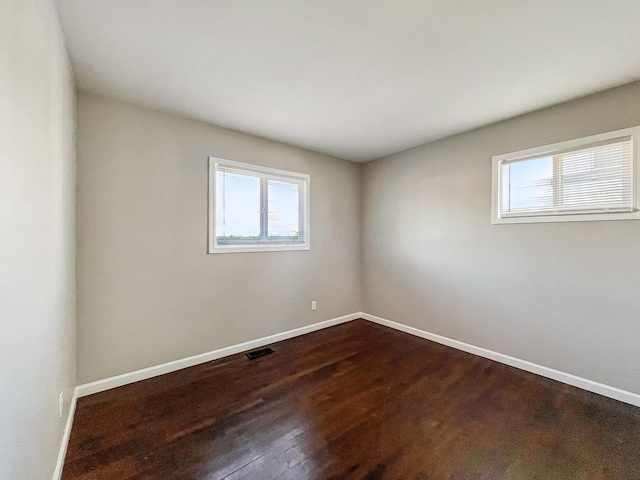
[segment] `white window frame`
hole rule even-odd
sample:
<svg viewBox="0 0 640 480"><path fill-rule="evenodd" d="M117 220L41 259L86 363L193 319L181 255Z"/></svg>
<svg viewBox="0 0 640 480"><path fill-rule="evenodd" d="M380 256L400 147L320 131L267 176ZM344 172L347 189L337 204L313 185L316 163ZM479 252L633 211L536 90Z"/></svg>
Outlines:
<svg viewBox="0 0 640 480"><path fill-rule="evenodd" d="M260 252L310 250L310 175L228 160L216 157L209 157L209 170L208 174L209 184L208 209L208 254L220 253ZM244 245L236 244L218 244L216 236L216 173L219 166L236 168L253 172L281 181L293 180L299 183L302 187L300 191L301 199L304 206L303 211L304 218L302 222L304 239L303 243L272 242L252 243ZM261 226L261 230L265 227Z"/></svg>
<svg viewBox="0 0 640 480"><path fill-rule="evenodd" d="M510 153L499 155L492 157L492 196L491 207L492 213L491 224L510 224L556 222L592 221L613 220L635 220L640 219L640 170L639 166L640 148L640 126L638 126L557 143ZM633 160L633 212L608 212L564 214L560 213L546 213L542 215L513 216L503 217L500 214L501 197L502 189L501 167L503 163L530 158L548 155L553 155L573 150L577 150L599 142L603 142L631 136Z"/></svg>

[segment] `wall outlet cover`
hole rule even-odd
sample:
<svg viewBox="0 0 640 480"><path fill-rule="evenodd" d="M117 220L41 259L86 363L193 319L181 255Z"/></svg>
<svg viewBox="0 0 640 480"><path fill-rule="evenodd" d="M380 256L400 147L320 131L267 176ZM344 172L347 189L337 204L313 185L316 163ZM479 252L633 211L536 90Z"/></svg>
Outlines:
<svg viewBox="0 0 640 480"><path fill-rule="evenodd" d="M60 392L58 395L57 410L58 419L62 417L64 401L64 392Z"/></svg>

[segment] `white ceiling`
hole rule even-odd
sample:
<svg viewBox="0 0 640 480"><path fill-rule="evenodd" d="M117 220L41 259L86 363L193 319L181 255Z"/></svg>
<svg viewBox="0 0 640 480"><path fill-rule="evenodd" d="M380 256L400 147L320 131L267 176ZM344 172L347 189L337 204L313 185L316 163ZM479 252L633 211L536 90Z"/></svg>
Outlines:
<svg viewBox="0 0 640 480"><path fill-rule="evenodd" d="M85 90L176 113L355 161L366 161L470 129L621 84L640 79L640 0L140 0L57 0L79 89Z"/></svg>

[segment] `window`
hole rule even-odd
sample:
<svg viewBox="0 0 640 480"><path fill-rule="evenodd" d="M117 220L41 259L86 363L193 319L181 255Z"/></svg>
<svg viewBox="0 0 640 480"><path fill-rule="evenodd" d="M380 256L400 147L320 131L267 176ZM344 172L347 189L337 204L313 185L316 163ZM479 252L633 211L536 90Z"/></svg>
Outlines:
<svg viewBox="0 0 640 480"><path fill-rule="evenodd" d="M279 170L210 157L209 162L209 253L228 252L243 252L273 250L309 250L309 175Z"/></svg>
<svg viewBox="0 0 640 480"><path fill-rule="evenodd" d="M493 224L604 220L640 219L638 191L637 153L640 127L632 128L493 157L492 220Z"/></svg>

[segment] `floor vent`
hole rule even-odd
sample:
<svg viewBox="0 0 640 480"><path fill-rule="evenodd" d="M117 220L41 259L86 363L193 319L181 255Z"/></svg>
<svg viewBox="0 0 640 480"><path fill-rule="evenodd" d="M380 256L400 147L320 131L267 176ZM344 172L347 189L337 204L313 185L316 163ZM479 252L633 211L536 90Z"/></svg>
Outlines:
<svg viewBox="0 0 640 480"><path fill-rule="evenodd" d="M263 348L265 349L258 350L251 352L245 354L249 360L253 360L269 354L274 353L274 350L270 348Z"/></svg>

